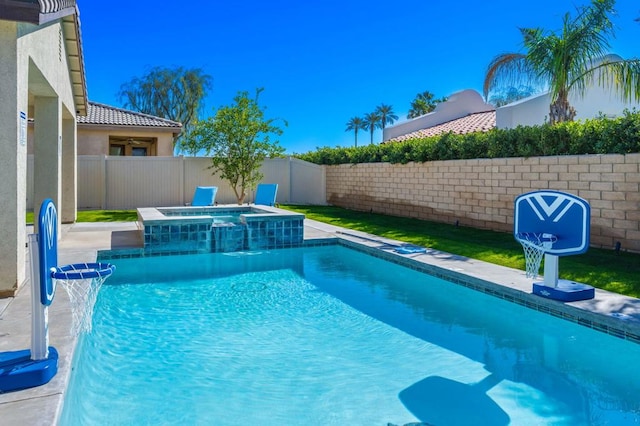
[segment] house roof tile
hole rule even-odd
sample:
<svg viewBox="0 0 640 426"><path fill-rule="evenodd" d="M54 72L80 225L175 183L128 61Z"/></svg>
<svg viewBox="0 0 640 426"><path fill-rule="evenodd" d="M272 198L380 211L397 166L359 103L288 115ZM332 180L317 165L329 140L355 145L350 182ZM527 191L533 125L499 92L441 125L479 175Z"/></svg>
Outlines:
<svg viewBox="0 0 640 426"><path fill-rule="evenodd" d="M183 125L178 122L151 115L145 114L107 105L89 101L86 116L77 116L78 124L100 125L123 126L158 127L180 129Z"/></svg>
<svg viewBox="0 0 640 426"><path fill-rule="evenodd" d="M387 140L385 143L392 142L399 142L408 140L428 137L450 132L457 134L463 134L482 131L483 132L495 128L496 124L496 113L494 109L493 111L473 113L466 116L430 127L416 131Z"/></svg>

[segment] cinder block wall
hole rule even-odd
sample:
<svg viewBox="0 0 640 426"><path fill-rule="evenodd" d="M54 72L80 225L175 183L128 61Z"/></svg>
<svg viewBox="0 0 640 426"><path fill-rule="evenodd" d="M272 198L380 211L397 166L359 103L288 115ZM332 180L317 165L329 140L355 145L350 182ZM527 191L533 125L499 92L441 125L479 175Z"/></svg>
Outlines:
<svg viewBox="0 0 640 426"><path fill-rule="evenodd" d="M513 203L517 195L535 190L552 189L575 194L587 200L591 206L591 245L595 247L612 248L619 240L623 250L640 252L640 154L598 155L440 161L421 163L397 164L381 163L349 164L326 167L327 200L329 204L356 210L416 218L500 231L511 232L513 225Z"/></svg>

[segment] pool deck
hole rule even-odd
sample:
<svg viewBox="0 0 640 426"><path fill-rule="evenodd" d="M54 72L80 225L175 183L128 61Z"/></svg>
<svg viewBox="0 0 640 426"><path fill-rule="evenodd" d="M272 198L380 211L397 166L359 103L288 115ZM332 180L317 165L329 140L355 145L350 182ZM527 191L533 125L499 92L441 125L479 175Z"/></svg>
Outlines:
<svg viewBox="0 0 640 426"><path fill-rule="evenodd" d="M384 257L393 259L413 267L437 268L447 275L466 277L473 288L561 317L640 343L640 300L596 289L595 299L569 303L562 303L531 295L532 280L526 277L523 271L503 267L434 250L428 250L424 253L401 255L394 252L400 242L305 219L305 241L321 241L333 238L342 239L345 243L363 246L367 250L379 252ZM25 390L0 394L0 423L28 426L56 424L62 408L63 398L69 380L76 339L70 332L71 316L68 299L64 291L59 291L49 310L50 328L50 344L59 351L59 367L57 375L48 383L42 386ZM59 253L59 265L95 261L99 250L110 250L142 247L141 235L136 222L117 223L79 223L62 226L60 232ZM30 346L31 327L30 320L31 314L30 285L23 285L15 298L0 299L0 352L26 349Z"/></svg>

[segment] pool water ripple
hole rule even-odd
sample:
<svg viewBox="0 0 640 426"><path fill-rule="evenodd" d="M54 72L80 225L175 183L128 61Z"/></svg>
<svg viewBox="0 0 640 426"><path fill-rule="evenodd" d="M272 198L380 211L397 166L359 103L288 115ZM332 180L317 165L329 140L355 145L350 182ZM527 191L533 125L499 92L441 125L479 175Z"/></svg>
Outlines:
<svg viewBox="0 0 640 426"><path fill-rule="evenodd" d="M76 354L73 379L65 403L62 425L110 424L261 424L384 425L423 421L435 424L630 424L640 420L640 366L640 346L546 315L341 247L319 247L269 252L256 256L231 257L218 254L121 261L111 284L103 286L95 311L93 332L82 339ZM171 271L184 267L189 279L182 279Z"/></svg>

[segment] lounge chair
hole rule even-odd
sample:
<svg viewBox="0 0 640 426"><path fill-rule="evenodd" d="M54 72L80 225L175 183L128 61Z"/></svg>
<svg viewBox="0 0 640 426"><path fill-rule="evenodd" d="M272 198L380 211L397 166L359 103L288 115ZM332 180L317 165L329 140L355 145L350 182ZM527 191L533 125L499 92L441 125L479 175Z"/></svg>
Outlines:
<svg viewBox="0 0 640 426"><path fill-rule="evenodd" d="M261 184L263 183L257 185L256 193L255 198L254 204L259 205L275 206L278 184Z"/></svg>
<svg viewBox="0 0 640 426"><path fill-rule="evenodd" d="M213 206L214 204L217 191L218 187L214 186L205 187L203 186L196 187L191 205L194 206Z"/></svg>

